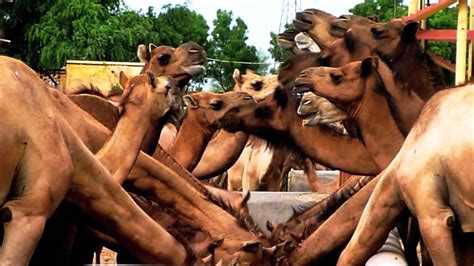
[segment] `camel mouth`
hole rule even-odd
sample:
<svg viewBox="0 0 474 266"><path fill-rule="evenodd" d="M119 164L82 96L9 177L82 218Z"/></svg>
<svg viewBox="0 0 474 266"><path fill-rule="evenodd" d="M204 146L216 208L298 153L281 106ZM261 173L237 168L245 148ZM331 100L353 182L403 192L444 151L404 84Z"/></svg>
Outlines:
<svg viewBox="0 0 474 266"><path fill-rule="evenodd" d="M291 50L294 46L295 45L294 42L295 36L300 32L294 29L287 29L282 33L278 34L277 39L278 45L282 48L287 50Z"/></svg>
<svg viewBox="0 0 474 266"><path fill-rule="evenodd" d="M293 89L293 93L302 93L309 92L313 91L314 86L313 86L312 82L311 82L304 78L297 78L295 81Z"/></svg>
<svg viewBox="0 0 474 266"><path fill-rule="evenodd" d="M301 31L306 31L310 29L314 24L313 20L310 18L310 14L308 14L304 12L297 12L294 21L293 19L293 24L296 30Z"/></svg>
<svg viewBox="0 0 474 266"><path fill-rule="evenodd" d="M200 63L199 63L197 64L196 64L188 66L182 66L181 69L183 72L193 77L203 74L206 72L206 68Z"/></svg>

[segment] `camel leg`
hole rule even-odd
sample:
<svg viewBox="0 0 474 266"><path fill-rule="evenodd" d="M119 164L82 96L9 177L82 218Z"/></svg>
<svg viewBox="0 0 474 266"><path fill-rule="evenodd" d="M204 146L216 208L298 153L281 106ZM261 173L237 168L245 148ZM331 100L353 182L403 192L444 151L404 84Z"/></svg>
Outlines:
<svg viewBox="0 0 474 266"><path fill-rule="evenodd" d="M420 230L424 242L428 250L430 257L435 265L456 265L456 259L453 245L452 228L455 223L455 216L452 210L445 201L444 197L446 192L439 189L439 180L433 175L428 175L418 178L419 185L422 189L407 195L414 204L414 208L419 222Z"/></svg>
<svg viewBox="0 0 474 266"><path fill-rule="evenodd" d="M395 226L399 217L405 208L399 193L395 178L391 175L387 173L380 180L370 198L363 212L360 220L355 232L346 248L341 255L338 261L338 265L363 265L383 244L389 233Z"/></svg>
<svg viewBox="0 0 474 266"><path fill-rule="evenodd" d="M45 223L64 197L71 181L72 165L68 154L64 146L60 144L55 144L58 149L48 152L37 151L37 147L27 149L21 164L22 166L11 190L12 200L7 200L0 210L0 216L4 224L4 236L3 243L0 253L0 265L27 265L40 238L44 229Z"/></svg>

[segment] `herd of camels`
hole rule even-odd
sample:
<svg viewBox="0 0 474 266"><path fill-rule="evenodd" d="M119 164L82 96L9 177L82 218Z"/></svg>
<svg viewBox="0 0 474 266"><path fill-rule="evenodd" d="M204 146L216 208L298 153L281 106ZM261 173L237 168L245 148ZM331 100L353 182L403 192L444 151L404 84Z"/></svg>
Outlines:
<svg viewBox="0 0 474 266"><path fill-rule="evenodd" d="M397 22L379 23L364 17L350 15L338 17L316 9L308 9L295 15L294 28L279 35L278 44L294 53L281 66L278 76L263 76L250 71L233 73L235 85L232 92L220 93L201 92L183 95L189 80L205 71L206 54L198 44L186 43L176 48L161 46L149 51L140 44L137 57L145 64L139 76L129 77L120 73L123 94L109 97L85 92L68 95L47 86L31 68L16 59L0 56L0 188L3 243L0 252L1 265L51 264L70 265L92 263L94 252L105 246L117 252L118 263L155 263L175 265L228 265L363 265L382 246L393 227L399 229L408 265L471 265L474 261L474 87L469 84L446 89L438 69L416 39L418 24ZM293 166L305 170L311 190L331 193L324 200L297 212L287 222L276 225L266 223L272 235L268 237L252 220L247 205L251 190L280 190L284 185L284 177ZM354 174L334 187L321 184L315 174L316 164ZM226 171L228 179L222 190L208 180Z"/></svg>

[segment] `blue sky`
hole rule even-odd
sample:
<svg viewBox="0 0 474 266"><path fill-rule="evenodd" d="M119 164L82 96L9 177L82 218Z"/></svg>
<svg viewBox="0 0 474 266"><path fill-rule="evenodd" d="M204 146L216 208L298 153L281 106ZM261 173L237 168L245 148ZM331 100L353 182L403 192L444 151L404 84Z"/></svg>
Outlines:
<svg viewBox="0 0 474 266"><path fill-rule="evenodd" d="M212 22L218 9L231 10L235 16L239 16L246 22L248 29L249 43L262 50L267 50L269 46L270 36L270 31L278 32L280 22L283 0L187 0L167 0L163 1L151 0L124 0L125 4L135 10L147 10L149 6L153 6L156 11L159 11L163 5L170 4L182 4L188 1L188 7L203 15L207 21L209 26L212 27ZM310 8L317 8L336 15L347 14L349 9L358 3L363 2L363 0L297 0L301 5L301 9Z"/></svg>

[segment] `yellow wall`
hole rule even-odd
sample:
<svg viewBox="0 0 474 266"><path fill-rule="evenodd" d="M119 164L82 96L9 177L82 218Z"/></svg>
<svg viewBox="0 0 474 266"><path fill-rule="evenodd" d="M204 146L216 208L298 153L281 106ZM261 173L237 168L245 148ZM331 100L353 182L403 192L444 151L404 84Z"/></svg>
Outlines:
<svg viewBox="0 0 474 266"><path fill-rule="evenodd" d="M66 66L66 84L65 88L63 87L65 93L71 93L75 91L83 85L88 87L92 84L100 89L104 94L108 94L115 85L119 83L119 75L120 71L124 71L129 77L139 74L143 66L143 63L119 62L106 62L88 61L68 60Z"/></svg>

